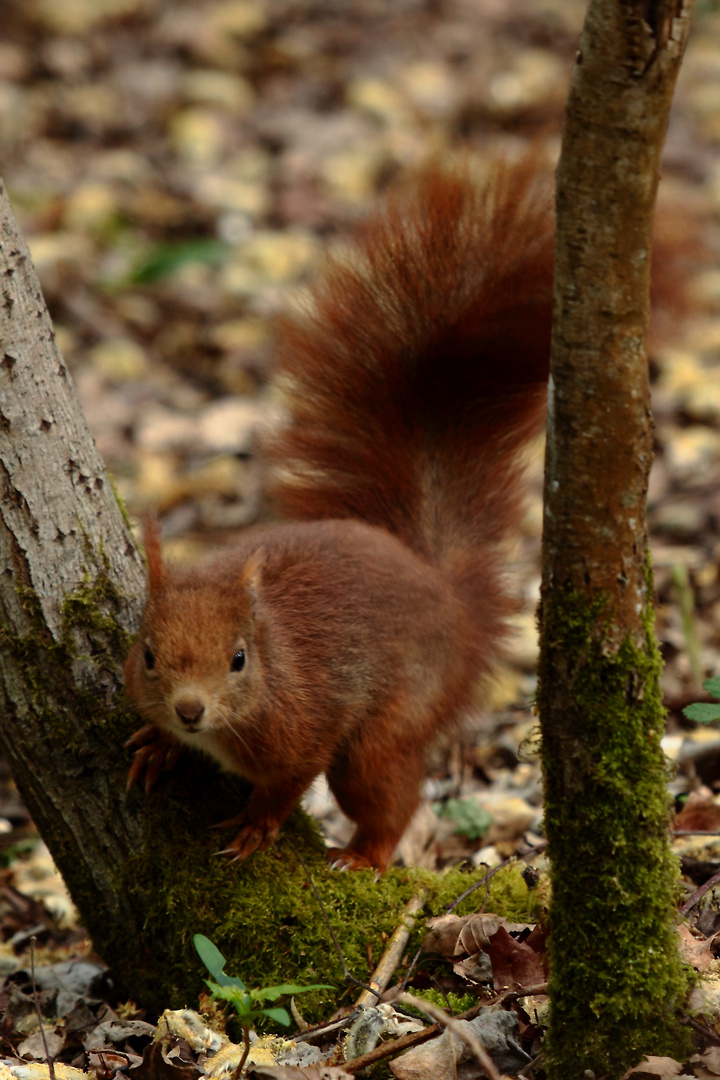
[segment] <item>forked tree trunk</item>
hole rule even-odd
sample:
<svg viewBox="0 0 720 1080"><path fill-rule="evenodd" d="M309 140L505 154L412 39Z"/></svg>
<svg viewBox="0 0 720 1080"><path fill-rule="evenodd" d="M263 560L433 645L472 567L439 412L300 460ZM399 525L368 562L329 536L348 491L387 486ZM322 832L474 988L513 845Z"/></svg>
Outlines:
<svg viewBox="0 0 720 1080"><path fill-rule="evenodd" d="M660 660L653 632L652 583L644 508L653 449L646 344L651 227L662 147L674 85L687 36L691 3L680 0L591 0L572 79L559 170L554 326L546 467L541 632L540 710L546 795L545 816L552 868L550 1077L567 1080L591 1071L616 1077L648 1053L674 1053L683 1042L678 1015L688 988L673 934L677 869L668 844L667 766L659 743L665 726L659 687Z"/></svg>

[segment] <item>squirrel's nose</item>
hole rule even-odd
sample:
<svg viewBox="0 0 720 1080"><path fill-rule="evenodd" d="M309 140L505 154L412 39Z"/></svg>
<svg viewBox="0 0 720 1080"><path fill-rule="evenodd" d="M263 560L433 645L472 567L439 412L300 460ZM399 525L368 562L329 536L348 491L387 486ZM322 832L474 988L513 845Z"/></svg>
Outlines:
<svg viewBox="0 0 720 1080"><path fill-rule="evenodd" d="M191 728L196 727L201 720L205 711L205 705L199 698L188 698L186 699L181 699L175 703L175 711L180 720L186 727Z"/></svg>

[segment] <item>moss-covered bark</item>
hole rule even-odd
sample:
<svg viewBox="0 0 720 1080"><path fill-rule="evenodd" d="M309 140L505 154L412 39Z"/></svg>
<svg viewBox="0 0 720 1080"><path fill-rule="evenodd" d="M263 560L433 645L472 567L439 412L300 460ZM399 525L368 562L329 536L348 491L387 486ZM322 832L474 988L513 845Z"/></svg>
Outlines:
<svg viewBox="0 0 720 1080"><path fill-rule="evenodd" d="M552 1016L548 1050L550 1062L562 1063L552 1075L580 1078L588 1068L598 1076L618 1076L647 1053L681 1056L688 1045L678 1017L688 992L688 975L680 960L674 926L679 867L668 846L668 764L660 745L665 722L659 687L660 660L650 625L643 648L625 641L617 651L605 649L602 630L608 620L605 603L560 591L547 598L543 607L543 635L547 643L542 656L540 711L545 715L558 703L551 701L554 671L561 666L573 705L555 712L560 722L544 728L542 754L545 776L545 820L552 860L552 900L550 914L551 1004Z"/></svg>

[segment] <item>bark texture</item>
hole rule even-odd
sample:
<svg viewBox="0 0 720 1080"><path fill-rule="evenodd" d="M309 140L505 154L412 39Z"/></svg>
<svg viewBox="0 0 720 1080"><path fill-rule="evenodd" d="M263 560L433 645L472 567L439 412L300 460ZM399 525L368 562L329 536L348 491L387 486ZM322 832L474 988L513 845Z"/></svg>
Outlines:
<svg viewBox="0 0 720 1080"><path fill-rule="evenodd" d="M3 189L0 213L0 256L2 260L0 395L0 560L4 572L0 599L0 647L2 666L0 741L31 812L62 866L75 864L80 848L88 886L98 892L112 917L131 917L132 909L112 885L112 867L140 845L139 823L114 812L117 794L111 783L86 784L86 777L111 772L118 751L101 735L100 726L86 724L88 707L100 717L113 706L120 687L118 666L127 635L139 617L143 583L142 566L81 412L54 335L28 251L16 227Z"/></svg>
<svg viewBox="0 0 720 1080"><path fill-rule="evenodd" d="M552 1078L621 1073L647 1053L673 1053L682 1042L677 1014L687 990L674 939L673 921L676 868L667 843L666 765L660 746L663 718L658 682L660 665L652 628L652 601L645 510L652 441L646 344L651 229L661 150L672 96L688 30L691 3L594 0L590 4L571 84L559 170L555 300L545 487L541 629L540 709L546 789L546 822L552 862L553 896L551 912L552 1016L549 1042Z"/></svg>

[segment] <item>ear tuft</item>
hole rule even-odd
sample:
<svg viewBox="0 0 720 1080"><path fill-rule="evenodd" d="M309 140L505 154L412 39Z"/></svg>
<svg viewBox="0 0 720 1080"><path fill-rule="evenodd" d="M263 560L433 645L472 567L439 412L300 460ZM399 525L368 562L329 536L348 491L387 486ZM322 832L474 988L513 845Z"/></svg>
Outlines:
<svg viewBox="0 0 720 1080"><path fill-rule="evenodd" d="M160 542L160 528L157 516L153 513L145 515L142 520L142 535L147 563L150 591L157 591L163 586L166 576L165 566L162 558Z"/></svg>
<svg viewBox="0 0 720 1080"><path fill-rule="evenodd" d="M250 556L245 565L242 576L243 583L250 593L253 599L256 600L258 596L262 582L262 571L265 558L265 553L263 548L259 548Z"/></svg>

